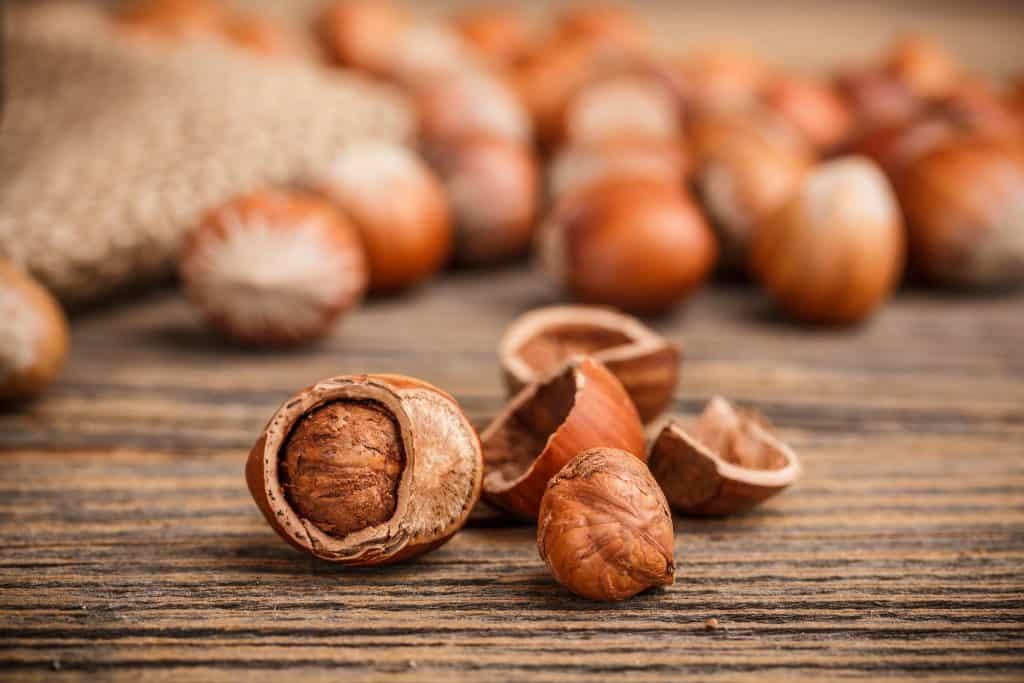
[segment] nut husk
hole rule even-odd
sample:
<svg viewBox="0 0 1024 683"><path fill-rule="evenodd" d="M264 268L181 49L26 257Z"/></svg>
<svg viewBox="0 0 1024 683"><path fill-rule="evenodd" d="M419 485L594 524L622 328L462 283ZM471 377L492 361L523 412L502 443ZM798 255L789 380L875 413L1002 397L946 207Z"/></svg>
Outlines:
<svg viewBox="0 0 1024 683"><path fill-rule="evenodd" d="M722 397L713 397L689 433L677 418L670 420L662 429L652 445L649 461L650 469L674 509L684 514L718 516L745 512L789 486L800 476L801 469L798 459L791 449L778 439L773 428L767 420L754 411L736 409Z"/></svg>
<svg viewBox="0 0 1024 683"><path fill-rule="evenodd" d="M536 519L546 483L572 458L586 448L602 447L617 448L630 452L642 461L646 458L644 430L636 409L619 380L598 361L585 356L571 363L559 374L525 388L510 401L505 408L481 434L485 464L484 495L487 502L528 519Z"/></svg>
<svg viewBox="0 0 1024 683"><path fill-rule="evenodd" d="M537 529L538 551L556 580L578 595L595 600L622 600L650 587L670 585L674 582L674 535L671 512L664 495L645 464L624 451L608 448L594 448L580 453L549 482L542 500Z"/></svg>
<svg viewBox="0 0 1024 683"><path fill-rule="evenodd" d="M330 378L304 390L284 403L273 415L251 451L246 466L246 479L254 500L273 529L288 543L321 559L348 565L365 566L391 563L414 557L442 545L465 524L480 493L483 469L480 444L476 433L452 396L421 380L397 375L361 375ZM329 535L293 508L279 478L282 450L297 422L321 406L336 401L369 401L389 412L398 426L404 458L393 515L385 522L360 529L339 538Z"/></svg>
<svg viewBox="0 0 1024 683"><path fill-rule="evenodd" d="M604 364L621 382L635 405L642 420L647 423L665 410L672 400L674 391L679 382L681 353L680 346L662 337L633 317L600 307L582 306L551 306L530 311L517 319L508 327L499 345L499 354L506 386L512 396L528 385L553 375L579 355L588 355Z"/></svg>

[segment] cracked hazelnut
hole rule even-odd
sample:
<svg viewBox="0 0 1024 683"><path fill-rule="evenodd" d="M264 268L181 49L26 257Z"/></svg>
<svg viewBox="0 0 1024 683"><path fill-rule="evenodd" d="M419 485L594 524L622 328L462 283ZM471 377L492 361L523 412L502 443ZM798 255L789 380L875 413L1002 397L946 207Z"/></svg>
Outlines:
<svg viewBox="0 0 1024 683"><path fill-rule="evenodd" d="M583 357L574 361L558 374L526 387L512 399L481 435L485 464L484 497L491 504L529 519L536 519L545 484L577 453L588 448L603 447L618 448L629 452L642 461L646 458L643 426L635 408L619 380L597 360Z"/></svg>
<svg viewBox="0 0 1024 683"><path fill-rule="evenodd" d="M511 395L517 394L526 386L553 375L578 356L587 355L603 363L620 381L636 407L642 420L648 422L661 413L671 402L679 380L681 352L679 346L665 339L633 317L604 308L583 306L552 306L531 311L516 319L507 329L500 342L499 353L505 383Z"/></svg>
<svg viewBox="0 0 1024 683"><path fill-rule="evenodd" d="M549 162L548 171L548 195L556 201L589 185L611 178L641 178L659 181L676 188L683 187L689 171L689 157L683 141L671 144L652 140L617 139L593 144L568 146L558 150Z"/></svg>
<svg viewBox="0 0 1024 683"><path fill-rule="evenodd" d="M451 254L453 235L448 202L441 181L414 152L396 143L380 140L368 140L346 146L324 172L313 180L313 186L334 204L357 228L365 248L369 265L371 290L388 291L411 286L428 278L444 266Z"/></svg>
<svg viewBox="0 0 1024 683"><path fill-rule="evenodd" d="M0 258L0 351L0 402L19 401L41 394L55 379L64 365L67 356L70 336L67 321L63 311L50 292L29 275Z"/></svg>
<svg viewBox="0 0 1024 683"><path fill-rule="evenodd" d="M822 163L805 177L796 193L756 231L752 252L752 271L780 306L791 315L804 321L832 324L846 324L863 320L890 297L902 274L904 262L904 237L900 212L888 180L876 164L859 156Z"/></svg>
<svg viewBox="0 0 1024 683"><path fill-rule="evenodd" d="M539 233L539 259L547 276L583 302L614 306L632 312L654 312L663 311L683 299L700 285L710 273L717 257L716 242L702 215L683 190L652 180L609 178L562 199L548 216Z"/></svg>
<svg viewBox="0 0 1024 683"><path fill-rule="evenodd" d="M367 267L362 245L354 226L322 199L297 193L264 191L236 198L207 213L183 244L179 265L181 279L189 296L213 327L231 340L253 345L289 345L305 342L327 333L334 322L361 300L367 281Z"/></svg>
<svg viewBox="0 0 1024 683"><path fill-rule="evenodd" d="M911 260L916 269L932 282L942 285L975 288L993 288L1010 287L1024 283L1024 147L1006 141L980 136L955 136L918 158L905 169L896 185L907 222Z"/></svg>
<svg viewBox="0 0 1024 683"><path fill-rule="evenodd" d="M626 452L611 448L594 448L579 453L548 484L541 503L537 531L538 551L556 580L574 593L593 600L623 600L651 587L671 585L674 581L674 533L671 513L664 495L645 464Z"/></svg>
<svg viewBox="0 0 1024 683"><path fill-rule="evenodd" d="M349 565L377 565L407 559L441 546L465 524L479 496L483 465L478 437L453 397L420 380L394 375L360 375L326 379L287 400L272 417L248 456L245 475L251 494L270 525L285 541L322 559Z"/></svg>
<svg viewBox="0 0 1024 683"><path fill-rule="evenodd" d="M671 419L659 433L652 445L649 461L650 469L672 507L681 513L697 515L726 515L745 512L791 485L802 473L799 461L791 449L778 439L772 425L756 411L737 409L722 397L714 397L708 404L691 431L687 431L678 419Z"/></svg>

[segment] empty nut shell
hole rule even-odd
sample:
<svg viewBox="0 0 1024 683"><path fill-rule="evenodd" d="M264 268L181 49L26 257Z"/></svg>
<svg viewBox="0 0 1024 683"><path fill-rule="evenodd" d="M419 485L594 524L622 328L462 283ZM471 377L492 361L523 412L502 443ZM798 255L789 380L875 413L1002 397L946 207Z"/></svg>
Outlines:
<svg viewBox="0 0 1024 683"><path fill-rule="evenodd" d="M578 595L595 600L622 600L650 587L671 585L674 581L674 534L671 513L664 495L645 464L624 451L607 448L585 450L572 460L549 482L541 504L537 530L538 551L556 580Z"/></svg>
<svg viewBox="0 0 1024 683"><path fill-rule="evenodd" d="M478 436L453 397L422 380L394 375L339 376L322 381L286 401L273 415L251 451L246 466L246 478L251 494L270 525L287 542L322 559L349 565L377 565L411 558L440 546L465 524L480 493L483 464ZM337 415L321 417L308 434L298 432L302 422L316 415L319 409L337 405L347 408ZM294 460L315 457L315 471L303 472ZM354 413L352 407L383 414L386 419ZM364 489L370 482L380 494L367 497ZM396 457L383 458L382 450L398 451ZM394 490L394 500L380 499ZM301 453L288 452L294 448L304 448Z"/></svg>
<svg viewBox="0 0 1024 683"><path fill-rule="evenodd" d="M589 357L575 361L558 374L539 383L530 385L517 394L481 434L486 469L483 494L488 502L528 519L535 519L546 484L567 462L582 450L598 447L618 448L630 452L642 461L646 458L644 430L635 407L619 380L599 362Z"/></svg>
<svg viewBox="0 0 1024 683"><path fill-rule="evenodd" d="M718 516L745 512L791 485L800 475L802 469L794 452L778 439L768 421L756 412L736 409L722 397L714 397L708 404L690 434L677 419L670 420L659 433L652 446L649 461L650 469L674 509L685 514Z"/></svg>
<svg viewBox="0 0 1024 683"><path fill-rule="evenodd" d="M513 322L506 331L498 348L505 382L510 394L516 394L526 386L552 376L579 355L588 355L604 364L620 381L632 400L644 422L648 422L665 410L670 403L679 380L681 351L677 345L665 339L633 317L600 307L578 306L554 306L533 310Z"/></svg>

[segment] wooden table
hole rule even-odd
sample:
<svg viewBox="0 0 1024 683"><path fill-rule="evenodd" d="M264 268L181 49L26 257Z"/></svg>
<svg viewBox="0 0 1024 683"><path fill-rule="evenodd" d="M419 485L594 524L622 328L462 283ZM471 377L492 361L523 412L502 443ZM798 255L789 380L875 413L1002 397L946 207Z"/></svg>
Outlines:
<svg viewBox="0 0 1024 683"><path fill-rule="evenodd" d="M493 350L505 324L519 312L551 301L551 292L523 270L450 276L408 297L375 301L347 319L333 338L313 350L255 354L226 347L207 334L177 292L166 292L75 320L73 356L61 382L41 401L0 419L0 679L29 679L53 670L70 679L231 680L577 680L733 679L755 673L767 680L858 678L1023 680L1024 660L1024 297L969 298L905 291L866 328L816 332L782 323L762 297L742 288L717 286L656 326L686 347L683 383L673 409L692 414L715 392L757 407L774 420L803 459L806 474L798 485L750 515L726 520L677 519L677 584L612 606L575 599L547 576L530 527L472 528L418 562L383 569L351 570L322 564L286 547L262 520L242 481L243 458L266 418L295 389L332 374L383 370L418 375L451 391L479 426L504 402ZM705 630L708 617L718 619L719 630Z"/></svg>

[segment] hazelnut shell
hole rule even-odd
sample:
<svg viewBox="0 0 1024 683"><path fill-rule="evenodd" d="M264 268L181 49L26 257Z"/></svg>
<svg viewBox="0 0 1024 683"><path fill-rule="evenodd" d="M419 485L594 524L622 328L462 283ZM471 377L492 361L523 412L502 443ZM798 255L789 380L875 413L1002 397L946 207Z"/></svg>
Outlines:
<svg viewBox="0 0 1024 683"><path fill-rule="evenodd" d="M769 422L754 411L737 410L723 398L714 397L708 404L691 433L676 419L671 419L661 430L653 443L649 459L650 469L674 509L684 514L718 516L745 512L791 485L802 473L799 461L791 449L779 440Z"/></svg>
<svg viewBox="0 0 1024 683"><path fill-rule="evenodd" d="M683 187L690 170L690 161L685 142L681 140L669 143L646 139L615 139L587 145L572 145L559 149L551 159L547 170L549 196L556 201L591 184L614 178L636 178L656 180L676 188Z"/></svg>
<svg viewBox="0 0 1024 683"><path fill-rule="evenodd" d="M255 502L272 528L288 543L319 558L347 565L368 566L395 562L414 557L442 545L464 525L480 494L483 464L478 436L452 396L421 380L397 375L363 375L328 378L290 398L275 412L252 449L246 465L246 480ZM390 412L398 424L406 459L398 489L394 515L387 522L350 533L345 538L333 538L296 513L286 498L279 477L280 452L297 420L324 403L339 400L362 400L376 402Z"/></svg>

